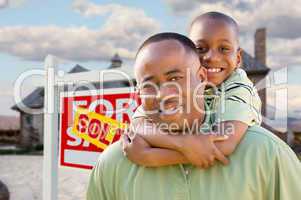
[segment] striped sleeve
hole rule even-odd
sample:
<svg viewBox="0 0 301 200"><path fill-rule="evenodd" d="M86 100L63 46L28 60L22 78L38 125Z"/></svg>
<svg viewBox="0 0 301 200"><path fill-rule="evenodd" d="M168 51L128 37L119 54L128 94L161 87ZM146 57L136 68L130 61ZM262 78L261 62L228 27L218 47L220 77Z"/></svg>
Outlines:
<svg viewBox="0 0 301 200"><path fill-rule="evenodd" d="M256 89L250 84L246 84L242 82L233 82L221 87L221 95L218 97L220 98L217 105L216 112L217 110L216 117L217 122L232 121L232 120L236 121L240 121L250 126L257 124L257 125L261 124L261 101L258 94Z"/></svg>

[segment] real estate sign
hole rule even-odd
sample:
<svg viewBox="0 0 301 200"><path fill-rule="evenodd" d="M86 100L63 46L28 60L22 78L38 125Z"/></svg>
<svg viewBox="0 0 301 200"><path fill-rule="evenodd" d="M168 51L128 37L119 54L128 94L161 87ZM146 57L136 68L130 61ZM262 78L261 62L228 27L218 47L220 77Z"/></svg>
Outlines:
<svg viewBox="0 0 301 200"><path fill-rule="evenodd" d="M82 91L74 93L62 93L60 105L61 105L60 126L60 165L63 166L90 169L96 164L97 159L101 152L105 150L109 145L119 140L122 133L128 126L130 122L130 119L140 102L137 95L133 92L133 88L118 88L114 89L105 89L97 91Z"/></svg>

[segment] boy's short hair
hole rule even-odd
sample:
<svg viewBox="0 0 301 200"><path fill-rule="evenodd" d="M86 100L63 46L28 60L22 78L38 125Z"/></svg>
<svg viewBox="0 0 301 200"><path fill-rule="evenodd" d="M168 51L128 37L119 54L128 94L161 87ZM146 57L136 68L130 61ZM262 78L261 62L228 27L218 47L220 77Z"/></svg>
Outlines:
<svg viewBox="0 0 301 200"><path fill-rule="evenodd" d="M163 32L151 36L143 42L141 46L139 48L136 54L136 57L142 49L152 43L168 40L173 40L177 41L184 47L186 51L196 53L194 54L198 55L196 47L194 43L187 37L181 34L176 33L172 32Z"/></svg>
<svg viewBox="0 0 301 200"><path fill-rule="evenodd" d="M198 21L205 19L208 19L221 20L227 23L233 27L238 37L239 33L239 27L237 22L231 17L223 13L214 11L210 11L212 12L207 12L198 16L194 18L190 25L190 28Z"/></svg>

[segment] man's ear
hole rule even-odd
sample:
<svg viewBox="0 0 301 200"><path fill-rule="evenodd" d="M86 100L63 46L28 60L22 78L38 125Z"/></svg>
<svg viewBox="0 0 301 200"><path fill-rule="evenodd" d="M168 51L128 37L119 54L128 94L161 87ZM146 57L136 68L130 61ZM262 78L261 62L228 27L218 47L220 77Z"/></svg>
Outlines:
<svg viewBox="0 0 301 200"><path fill-rule="evenodd" d="M242 49L239 47L236 54L237 60L237 66L240 67L241 67L242 61Z"/></svg>
<svg viewBox="0 0 301 200"><path fill-rule="evenodd" d="M200 66L198 71L197 74L199 78L202 82L206 82L207 80L207 69L205 67L201 66Z"/></svg>

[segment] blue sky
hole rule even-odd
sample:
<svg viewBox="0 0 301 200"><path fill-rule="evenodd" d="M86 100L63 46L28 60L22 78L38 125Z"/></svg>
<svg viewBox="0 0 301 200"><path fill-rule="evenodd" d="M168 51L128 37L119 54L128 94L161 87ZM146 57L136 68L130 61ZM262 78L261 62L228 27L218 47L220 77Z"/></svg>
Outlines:
<svg viewBox="0 0 301 200"><path fill-rule="evenodd" d="M297 76L301 71L301 23L301 6L296 5L297 0L290 0L284 4L281 0L268 0L263 2L258 0L227 0L223 1L217 0L166 0L148 1L118 0L114 1L102 0L12 0L0 0L0 49L0 63L3 74L0 78L0 115L17 115L9 109L13 104L13 83L22 72L34 68L43 68L43 58L49 53L60 56L65 62L59 68L67 71L74 65L78 63L90 69L104 68L108 66L110 59L117 51L127 64L131 64L134 53L140 43L151 34L161 31L174 31L186 34L188 24L194 16L200 13L213 10L225 12L236 19L241 27L241 46L252 55L254 42L252 38L257 27L267 27L268 38L267 45L267 58L268 66L274 68L289 66L288 80L294 91L300 86L301 82ZM42 82L42 77L34 77L25 83L23 94L27 94ZM301 98L294 93L294 102L298 102ZM299 103L294 103L295 108ZM288 8L287 5L295 5ZM282 9L285 5L286 9Z"/></svg>

